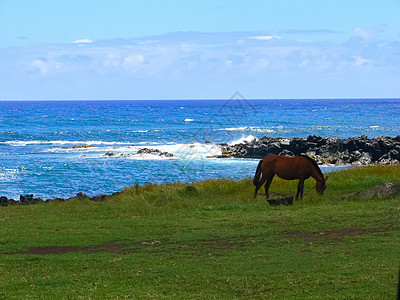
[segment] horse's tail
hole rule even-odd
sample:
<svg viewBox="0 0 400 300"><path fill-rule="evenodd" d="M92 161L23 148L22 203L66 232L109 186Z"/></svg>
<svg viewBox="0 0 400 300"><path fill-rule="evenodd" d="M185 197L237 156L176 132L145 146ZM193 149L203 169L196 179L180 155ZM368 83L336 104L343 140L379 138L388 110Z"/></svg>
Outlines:
<svg viewBox="0 0 400 300"><path fill-rule="evenodd" d="M261 173L261 167L263 160L260 160L260 161L257 167L253 180L253 184L257 186L259 182L262 171Z"/></svg>

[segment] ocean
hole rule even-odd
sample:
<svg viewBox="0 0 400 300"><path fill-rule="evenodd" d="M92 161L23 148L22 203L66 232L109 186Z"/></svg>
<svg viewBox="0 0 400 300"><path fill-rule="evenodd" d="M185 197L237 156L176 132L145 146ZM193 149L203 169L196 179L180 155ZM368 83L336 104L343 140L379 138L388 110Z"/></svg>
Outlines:
<svg viewBox="0 0 400 300"><path fill-rule="evenodd" d="M238 93L228 100L127 101L0 101L0 196L16 199L22 194L30 194L45 199L58 197L69 198L82 191L90 196L113 193L136 184L176 182L189 182L219 178L240 179L253 176L258 160L252 159L211 158L220 153L219 143L235 144L245 140L258 139L264 136L279 137L305 137L309 135L348 137L366 135L371 138L382 135L394 137L400 134L400 99L258 100L247 100ZM141 148L155 149L173 154L173 156L154 153L138 153ZM331 166L321 166L323 173L336 168ZM77 147L88 144L90 147Z"/></svg>

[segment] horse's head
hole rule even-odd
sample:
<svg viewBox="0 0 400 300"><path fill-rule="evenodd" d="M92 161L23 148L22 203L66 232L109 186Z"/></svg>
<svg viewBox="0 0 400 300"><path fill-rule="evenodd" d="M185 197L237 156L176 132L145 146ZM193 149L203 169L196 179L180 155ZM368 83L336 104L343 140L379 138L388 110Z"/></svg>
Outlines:
<svg viewBox="0 0 400 300"><path fill-rule="evenodd" d="M321 180L316 182L316 186L315 187L317 192L321 195L323 195L326 188L326 181L328 180L328 176L327 176Z"/></svg>

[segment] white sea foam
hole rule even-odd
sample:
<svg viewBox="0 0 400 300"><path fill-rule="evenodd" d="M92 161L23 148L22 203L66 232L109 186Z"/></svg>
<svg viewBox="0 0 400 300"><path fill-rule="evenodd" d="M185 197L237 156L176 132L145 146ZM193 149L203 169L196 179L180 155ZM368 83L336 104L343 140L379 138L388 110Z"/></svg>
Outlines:
<svg viewBox="0 0 400 300"><path fill-rule="evenodd" d="M134 145L160 145L160 143L158 142L138 142L134 143Z"/></svg>
<svg viewBox="0 0 400 300"><path fill-rule="evenodd" d="M154 154L136 154L132 155L127 155L123 156L123 155L120 157L135 160L167 160L178 159L180 158L175 156L169 157L165 156L161 156Z"/></svg>
<svg viewBox="0 0 400 300"><path fill-rule="evenodd" d="M248 131L256 133L274 133L277 131L271 128L263 127L243 126L245 127L238 127L222 128L217 130L222 131Z"/></svg>
<svg viewBox="0 0 400 300"><path fill-rule="evenodd" d="M163 152L167 152L175 155L171 158L195 159L199 158L204 158L221 154L221 147L218 145L210 144L194 143L184 144L168 143L170 144L154 145L149 145L140 147L136 147L128 150L134 150L134 152L142 148L146 148L154 150L159 150ZM159 159L168 159L168 157L160 157L156 154L141 154L139 155L136 154L132 155L127 155L127 157L134 159L141 159L140 156L142 156L146 159L156 156ZM116 150L117 156L124 156L123 154L119 155L119 149Z"/></svg>
<svg viewBox="0 0 400 300"><path fill-rule="evenodd" d="M86 155L85 153L82 157L82 158L87 159L121 159L140 160L166 160L179 159L182 157L175 155L171 157L165 156L164 156L156 154L146 153L137 154L136 152L128 153L112 152L115 154L111 156L108 156L104 154L106 153L98 154L92 154Z"/></svg>
<svg viewBox="0 0 400 300"><path fill-rule="evenodd" d="M221 145L196 143L182 144L171 143L163 144L153 143L151 144L147 143L139 146L137 142L135 146L124 146L102 147L76 148L51 148L46 150L46 152L63 153L82 153L84 158L90 158L94 159L107 157L112 158L123 158L137 160L155 160L178 159L200 159L218 155L221 155ZM157 153L143 153L137 154L138 151L144 148L154 150L158 150L162 152L167 152L173 154L173 157L164 156ZM112 152L114 155L105 156L106 152Z"/></svg>
<svg viewBox="0 0 400 300"><path fill-rule="evenodd" d="M54 167L40 167L44 170L49 171L53 170Z"/></svg>
<svg viewBox="0 0 400 300"><path fill-rule="evenodd" d="M188 122L192 122L196 120L188 118L187 118L183 121Z"/></svg>
<svg viewBox="0 0 400 300"><path fill-rule="evenodd" d="M0 169L0 182L6 182L15 180L18 175L19 174L21 170L19 169Z"/></svg>
<svg viewBox="0 0 400 300"><path fill-rule="evenodd" d="M249 127L232 127L230 128L225 128L217 129L220 131L241 131L248 130Z"/></svg>
<svg viewBox="0 0 400 300"><path fill-rule="evenodd" d="M108 152L112 151L125 152L132 152L137 151L138 147L134 146L109 146L101 147L95 146L97 147L89 147L75 148L69 147L55 148L51 148L44 150L44 152L57 153L77 153L84 152L82 153L93 152Z"/></svg>
<svg viewBox="0 0 400 300"><path fill-rule="evenodd" d="M221 153L221 146L212 144L192 143L188 144L177 144L161 145L154 148L160 149L158 150L169 152L173 154L179 154L187 158L204 158L209 156L220 155Z"/></svg>
<svg viewBox="0 0 400 300"><path fill-rule="evenodd" d="M17 146L17 147L21 146L34 145L47 144L51 144L51 142L45 141L7 141L5 142L1 142L0 144L5 144L11 146Z"/></svg>
<svg viewBox="0 0 400 300"><path fill-rule="evenodd" d="M380 126L374 125L373 126L369 126L370 129L374 131L381 130L385 129L384 128Z"/></svg>
<svg viewBox="0 0 400 300"><path fill-rule="evenodd" d="M250 135L246 137L243 137L230 143L232 145L240 144L244 143L248 143L254 140L256 140L256 138L254 136Z"/></svg>

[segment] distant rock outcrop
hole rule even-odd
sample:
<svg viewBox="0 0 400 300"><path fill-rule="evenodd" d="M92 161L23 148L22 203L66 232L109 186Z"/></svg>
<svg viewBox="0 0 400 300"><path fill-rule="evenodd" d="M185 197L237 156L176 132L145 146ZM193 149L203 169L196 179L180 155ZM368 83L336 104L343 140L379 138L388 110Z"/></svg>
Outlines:
<svg viewBox="0 0 400 300"><path fill-rule="evenodd" d="M72 147L73 149L88 148L92 148L97 146L93 145L83 144L85 145L73 145Z"/></svg>
<svg viewBox="0 0 400 300"><path fill-rule="evenodd" d="M280 138L264 137L258 140L254 140L250 142L233 145L222 145L222 154L220 157L250 158L262 158L270 154L276 154L290 156L305 154L313 158L320 164L334 164L338 165L345 164L359 165L382 164L395 164L400 162L400 135L394 138L385 136L382 136L370 139L365 135L358 137L352 137L345 139L341 139L337 137L328 137L324 138L319 136L311 135L305 138Z"/></svg>
<svg viewBox="0 0 400 300"><path fill-rule="evenodd" d="M142 148L138 150L136 154L148 154L160 156L167 157L173 157L173 154L168 152L164 152L157 149Z"/></svg>
<svg viewBox="0 0 400 300"><path fill-rule="evenodd" d="M175 156L171 153L164 151L164 152L157 149L141 148L135 153L120 153L108 152L104 154L104 156L113 157L113 156L126 157L130 157L140 155L144 155L148 154L149 155L153 155L161 157L171 157Z"/></svg>

